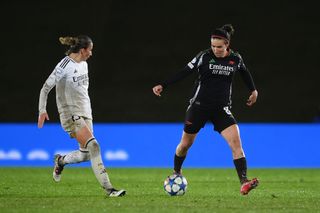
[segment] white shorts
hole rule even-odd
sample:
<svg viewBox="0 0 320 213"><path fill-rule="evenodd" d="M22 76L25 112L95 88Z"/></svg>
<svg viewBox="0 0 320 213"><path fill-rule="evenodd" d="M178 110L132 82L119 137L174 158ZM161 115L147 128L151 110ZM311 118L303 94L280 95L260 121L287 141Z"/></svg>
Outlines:
<svg viewBox="0 0 320 213"><path fill-rule="evenodd" d="M66 119L62 117L60 117L61 125L64 130L69 134L71 138L74 138L75 133L81 129L82 128L86 126L90 129L93 134L93 128L92 119L80 116L77 116L75 115L70 118Z"/></svg>

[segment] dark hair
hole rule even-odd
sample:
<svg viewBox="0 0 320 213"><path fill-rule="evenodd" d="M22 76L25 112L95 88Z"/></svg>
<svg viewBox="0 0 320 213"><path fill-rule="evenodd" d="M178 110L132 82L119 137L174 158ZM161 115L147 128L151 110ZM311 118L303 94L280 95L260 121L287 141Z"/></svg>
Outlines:
<svg viewBox="0 0 320 213"><path fill-rule="evenodd" d="M211 38L218 38L223 39L229 42L230 42L231 38L231 34L232 36L234 32L234 29L232 25L230 24L226 24L219 28L216 28L211 34Z"/></svg>
<svg viewBox="0 0 320 213"><path fill-rule="evenodd" d="M70 46L66 53L66 55L69 55L71 53L77 53L83 48L87 48L89 47L91 43L93 43L91 38L85 35L78 35L80 36L72 37L60 37L59 40L61 44L65 45Z"/></svg>

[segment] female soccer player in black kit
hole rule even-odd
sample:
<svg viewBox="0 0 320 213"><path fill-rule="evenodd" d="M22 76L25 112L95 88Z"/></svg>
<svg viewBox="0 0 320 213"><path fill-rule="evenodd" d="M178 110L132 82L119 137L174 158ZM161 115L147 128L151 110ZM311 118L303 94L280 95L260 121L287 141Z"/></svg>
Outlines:
<svg viewBox="0 0 320 213"><path fill-rule="evenodd" d="M214 130L219 132L227 142L231 148L235 167L241 183L240 193L244 195L248 194L250 190L256 188L259 182L257 178L253 178L252 180L248 180L247 175L247 165L245 155L242 147L238 125L230 110L231 106L231 90L233 77L235 72L239 72L251 93L247 101L247 105L251 106L256 102L258 94L250 73L246 67L240 54L230 49L230 38L234 31L232 25L225 25L220 28L215 29L211 36L211 48L200 52L184 69L168 80L161 83L153 88L154 95L160 96L164 88L184 78L194 72L198 72L197 84L193 96L190 100L190 104L187 109L186 114L183 134L181 140L176 149L174 160L174 172L180 174L182 165L186 157L188 150L192 145L198 133L209 119L214 125Z"/></svg>

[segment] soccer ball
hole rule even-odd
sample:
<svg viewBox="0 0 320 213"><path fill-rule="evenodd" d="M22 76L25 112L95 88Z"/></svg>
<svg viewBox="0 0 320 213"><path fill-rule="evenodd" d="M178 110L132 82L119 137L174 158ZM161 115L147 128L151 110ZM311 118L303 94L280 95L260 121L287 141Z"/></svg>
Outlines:
<svg viewBox="0 0 320 213"><path fill-rule="evenodd" d="M181 175L175 174L174 174L167 177L164 182L164 189L167 194L171 196L179 196L184 195L187 189L187 183L188 185L186 178L180 174Z"/></svg>

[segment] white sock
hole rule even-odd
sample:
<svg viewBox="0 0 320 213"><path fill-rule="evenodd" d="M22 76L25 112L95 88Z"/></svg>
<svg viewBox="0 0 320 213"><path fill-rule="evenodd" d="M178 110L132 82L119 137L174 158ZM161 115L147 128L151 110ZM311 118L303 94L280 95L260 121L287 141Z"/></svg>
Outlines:
<svg viewBox="0 0 320 213"><path fill-rule="evenodd" d="M113 187L110 181L106 170L103 163L101 156L100 147L98 143L95 139L96 138L89 139L86 145L88 150L89 150L91 162L91 165L95 175L101 186L109 193L110 191Z"/></svg>
<svg viewBox="0 0 320 213"><path fill-rule="evenodd" d="M85 151L77 150L72 152L71 152L64 156L62 161L63 165L70 164L78 163L90 160L90 155L88 151Z"/></svg>

